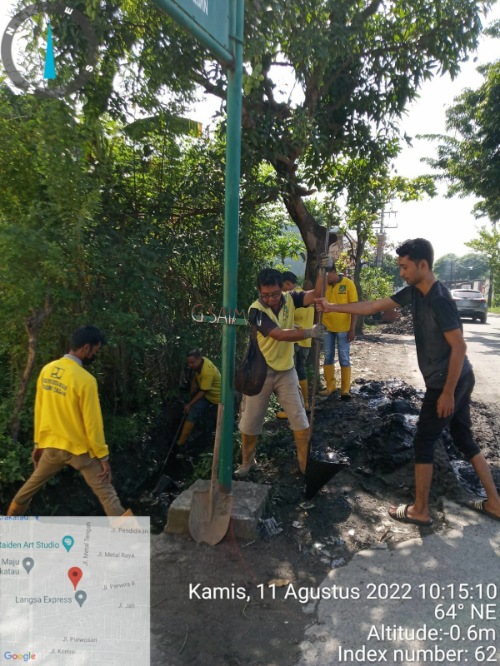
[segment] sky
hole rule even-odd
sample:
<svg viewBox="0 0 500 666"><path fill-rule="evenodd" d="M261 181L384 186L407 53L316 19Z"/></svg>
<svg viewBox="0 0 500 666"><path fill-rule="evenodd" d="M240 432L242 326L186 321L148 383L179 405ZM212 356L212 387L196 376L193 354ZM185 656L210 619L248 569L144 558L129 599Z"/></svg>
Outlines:
<svg viewBox="0 0 500 666"><path fill-rule="evenodd" d="M397 228L387 229L389 241L397 243L413 237L424 237L431 241L434 247L436 258L448 253L454 253L460 256L472 251L463 244L474 238L479 227L490 224L486 218L478 220L472 215L471 211L476 199L472 197L458 198L445 198L446 185L439 184L440 197L404 204L395 201L393 208L398 213L386 217L386 224ZM500 57L499 40L483 37L479 49L462 68L458 77L452 82L449 76L435 78L423 85L419 98L409 109L408 114L401 124L403 131L410 136L414 137L419 134L445 134L445 110L453 104L453 100L466 88L476 89L483 83L484 79L476 70L479 65L494 61ZM420 161L422 157L433 157L437 155L436 145L432 141L414 139L412 148L405 148L395 163L399 175L413 177L425 173L432 173L432 169ZM500 7L497 3L486 22L500 19Z"/></svg>
<svg viewBox="0 0 500 666"><path fill-rule="evenodd" d="M463 244L476 236L476 231L482 224L488 224L487 220L478 220L470 213L475 201L473 197L449 199L445 197L446 186L440 183L438 197L405 204L395 202L392 206L392 212L385 217L386 232L390 243L397 243L416 236L428 238L434 246L436 259L449 251L461 256L471 250ZM419 98L409 108L401 123L402 131L413 138L419 134L434 134L445 133L445 110L465 88L478 88L484 80L476 70L478 66L498 59L498 40L483 37L479 48L462 67L461 72L453 82L448 76L434 78L423 85ZM414 138L411 147L406 147L394 164L399 175L410 177L431 172L431 168L421 162L421 157L435 157L436 149L432 142ZM215 100L207 98L195 110L195 119L205 123L215 108ZM0 35L5 30L14 2L2 0L0 11ZM495 19L500 20L500 3L496 4L485 23ZM391 204L386 210L391 211Z"/></svg>

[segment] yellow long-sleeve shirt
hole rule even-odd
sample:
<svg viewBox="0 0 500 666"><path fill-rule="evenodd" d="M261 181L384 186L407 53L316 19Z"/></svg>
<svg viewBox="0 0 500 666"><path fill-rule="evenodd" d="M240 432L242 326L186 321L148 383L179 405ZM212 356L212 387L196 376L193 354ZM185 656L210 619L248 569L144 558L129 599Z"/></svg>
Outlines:
<svg viewBox="0 0 500 666"><path fill-rule="evenodd" d="M65 450L77 456L88 452L91 457L103 458L110 454L105 440L102 416L99 400L96 379L75 360L63 357L48 364L42 369L38 378L35 405L34 440L40 449L50 447Z"/></svg>

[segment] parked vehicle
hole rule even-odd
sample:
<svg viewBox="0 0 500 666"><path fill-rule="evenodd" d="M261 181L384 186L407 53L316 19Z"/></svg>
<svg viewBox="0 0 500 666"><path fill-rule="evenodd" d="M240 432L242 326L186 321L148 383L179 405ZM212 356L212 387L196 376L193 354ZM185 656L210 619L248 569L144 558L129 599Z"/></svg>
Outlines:
<svg viewBox="0 0 500 666"><path fill-rule="evenodd" d="M486 324L488 308L486 300L484 296L480 291L461 289L456 289L451 291L451 295L457 306L460 317L470 317L474 320L479 319L480 323Z"/></svg>

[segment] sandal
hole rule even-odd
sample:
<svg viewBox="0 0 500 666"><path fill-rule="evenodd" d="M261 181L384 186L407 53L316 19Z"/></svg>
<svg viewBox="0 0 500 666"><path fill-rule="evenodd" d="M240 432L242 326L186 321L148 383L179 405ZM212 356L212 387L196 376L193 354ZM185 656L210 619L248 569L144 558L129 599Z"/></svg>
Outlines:
<svg viewBox="0 0 500 666"><path fill-rule="evenodd" d="M486 509L484 506L487 500L477 500L475 501L468 502L466 506L469 508L484 514L495 520L500 521L500 518Z"/></svg>
<svg viewBox="0 0 500 666"><path fill-rule="evenodd" d="M427 527L431 526L433 523L432 517L427 521L416 519L408 516L408 512L409 504L401 504L393 511L389 510L388 512L390 517L400 522L404 523L413 524L418 526Z"/></svg>

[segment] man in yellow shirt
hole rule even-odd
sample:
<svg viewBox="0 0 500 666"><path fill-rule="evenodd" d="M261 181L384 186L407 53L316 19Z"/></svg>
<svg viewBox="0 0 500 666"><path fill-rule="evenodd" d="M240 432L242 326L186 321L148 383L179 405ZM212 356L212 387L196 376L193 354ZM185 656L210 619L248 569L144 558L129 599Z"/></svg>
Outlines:
<svg viewBox="0 0 500 666"><path fill-rule="evenodd" d="M71 339L70 352L63 357L46 365L38 377L35 407L34 438L35 445L32 454L35 471L18 492L11 503L7 515L12 516L24 515L33 497L44 484L65 466L69 465L81 472L86 482L100 501L106 514L110 516L121 516L125 511L113 487L108 447L105 441L102 417L96 379L84 367L92 362L106 340L100 330L93 326L83 326L75 331Z"/></svg>
<svg viewBox="0 0 500 666"><path fill-rule="evenodd" d="M294 325L296 308L308 307L321 292L321 283L318 279L315 290L283 292L283 278L280 271L273 269L264 269L258 274L257 283L259 298L249 307L249 322L257 327L257 341L267 364L267 376L261 392L253 396L243 396L240 409L239 429L242 434L242 463L235 473L238 478L245 477L255 465L255 455L258 436L261 431L270 396L274 392L288 417L295 440L300 471L305 473L309 440L309 425L294 365L294 342L311 338L322 339L325 328L321 325L315 325L306 329L297 329ZM322 257L321 267L328 269L332 262L330 257Z"/></svg>
<svg viewBox="0 0 500 666"><path fill-rule="evenodd" d="M195 424L203 415L212 404L217 405L220 403L221 395L221 376L219 371L215 365L207 358L202 356L199 349L193 349L187 353L187 364L191 369L195 371L194 384L195 389L190 400L184 407L184 411L186 418L182 431L176 445L180 446L185 444L193 429Z"/></svg>
<svg viewBox="0 0 500 666"><path fill-rule="evenodd" d="M324 363L323 370L326 383L326 389L320 393L324 395L330 395L336 391L335 364L335 347L337 347L339 363L341 368L341 399L346 400L351 398L350 390L351 378L350 344L355 338L355 331L357 319L357 315L337 312L325 312L322 321L327 330L324 340ZM328 284L325 296L328 303L339 304L353 303L358 301L357 291L353 281L338 273L334 265L327 278Z"/></svg>
<svg viewBox="0 0 500 666"><path fill-rule="evenodd" d="M309 410L308 391L308 385L306 367L306 363L312 344L312 339L308 338L294 343L294 362L298 377L300 389L302 394L306 410ZM299 329L304 329L311 328L314 324L315 308L312 306L304 308L297 308L295 311L294 326ZM297 277L292 271L286 271L282 273L283 279L283 291L287 292L292 291L304 291L298 286ZM284 411L277 412L277 417L281 419L288 418ZM309 291L313 284L307 280L304 283L304 288Z"/></svg>

